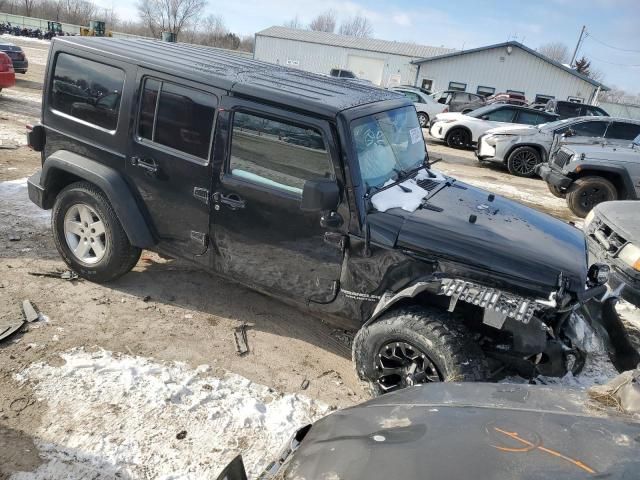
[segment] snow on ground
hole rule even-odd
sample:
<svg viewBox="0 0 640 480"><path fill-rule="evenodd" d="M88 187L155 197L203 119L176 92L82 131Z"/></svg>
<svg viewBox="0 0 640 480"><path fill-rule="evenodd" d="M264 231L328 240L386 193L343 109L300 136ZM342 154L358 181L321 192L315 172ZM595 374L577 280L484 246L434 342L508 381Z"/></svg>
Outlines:
<svg viewBox="0 0 640 480"><path fill-rule="evenodd" d="M17 36L5 33L1 35L0 34L0 38L10 42L13 40L17 40L32 43L36 43L46 45L50 45L51 42L48 40L34 38L21 36Z"/></svg>
<svg viewBox="0 0 640 480"><path fill-rule="evenodd" d="M274 458L297 428L312 422L329 413L327 406L300 395L283 395L238 375L229 373L221 377L212 376L209 366L200 366L194 369L182 363L160 363L148 358L117 354L103 350L93 353L78 348L61 355L65 362L61 367L35 363L16 376L18 381L31 384L37 398L48 405L36 437L43 463L35 472L22 472L12 475L12 480L42 480L56 478L90 479L94 480L118 478L145 479L194 479L215 478L226 464L241 452L251 479L256 477Z"/></svg>
<svg viewBox="0 0 640 480"><path fill-rule="evenodd" d="M22 179L0 182L0 218L10 223L9 219L13 217L20 221L21 226L25 226L25 219L31 226L46 227L49 225L51 215L50 211L42 210L29 200L27 189L27 178Z"/></svg>

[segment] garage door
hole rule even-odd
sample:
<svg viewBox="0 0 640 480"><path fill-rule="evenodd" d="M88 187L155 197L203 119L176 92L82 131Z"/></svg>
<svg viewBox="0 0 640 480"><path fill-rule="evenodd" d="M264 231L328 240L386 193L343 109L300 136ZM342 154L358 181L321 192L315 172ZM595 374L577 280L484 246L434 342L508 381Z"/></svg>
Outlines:
<svg viewBox="0 0 640 480"><path fill-rule="evenodd" d="M361 56L349 55L347 68L356 74L357 77L369 80L370 81L377 85L381 85L384 66L384 60Z"/></svg>

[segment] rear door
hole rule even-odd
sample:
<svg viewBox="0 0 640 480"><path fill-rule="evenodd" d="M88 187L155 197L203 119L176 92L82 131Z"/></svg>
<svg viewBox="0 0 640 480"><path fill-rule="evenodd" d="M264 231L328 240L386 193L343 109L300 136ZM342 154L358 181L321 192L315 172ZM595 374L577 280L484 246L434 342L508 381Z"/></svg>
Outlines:
<svg viewBox="0 0 640 480"><path fill-rule="evenodd" d="M292 300L323 303L330 302L336 295L341 268L343 251L327 240L341 236L337 231L346 231L348 210L345 203L342 207L344 222L340 226L331 230L321 224L321 214L317 212L303 212L300 207L304 182L309 179L330 178L335 179L340 176L337 148L331 128L327 122L249 101L230 97L223 97L223 112L216 143L216 165L218 181L213 194L213 211L211 231L216 250L214 261L216 270L247 284L286 296Z"/></svg>
<svg viewBox="0 0 640 480"><path fill-rule="evenodd" d="M170 77L152 72L141 72L138 77L140 101L128 156L126 170L132 183L136 187L151 220L163 248L180 256L198 255L204 253L208 245L209 205L209 191L212 177L210 157L214 120L220 93L206 86L186 81L178 83Z"/></svg>

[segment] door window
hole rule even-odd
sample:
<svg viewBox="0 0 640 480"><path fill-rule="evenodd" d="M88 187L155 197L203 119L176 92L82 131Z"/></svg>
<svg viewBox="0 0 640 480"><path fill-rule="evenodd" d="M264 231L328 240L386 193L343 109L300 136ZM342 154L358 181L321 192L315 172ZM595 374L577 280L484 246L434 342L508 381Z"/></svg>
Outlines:
<svg viewBox="0 0 640 480"><path fill-rule="evenodd" d="M606 138L625 140L634 140L640 133L640 125L636 124L620 122L613 122L607 131Z"/></svg>
<svg viewBox="0 0 640 480"><path fill-rule="evenodd" d="M413 102L417 103L421 103L422 100L421 99L417 93L406 91L401 91L402 94L408 98Z"/></svg>
<svg viewBox="0 0 640 480"><path fill-rule="evenodd" d="M230 173L235 176L261 185L301 195L306 180L322 178L334 178L330 155L326 148L322 135L318 130L309 127L287 123L248 113L236 112L233 117L233 125L230 164Z"/></svg>
<svg viewBox="0 0 640 480"><path fill-rule="evenodd" d="M601 121L589 121L585 122L581 122L569 127L571 129L575 132L576 136L599 137L603 137L605 133L607 126L607 122Z"/></svg>
<svg viewBox="0 0 640 480"><path fill-rule="evenodd" d="M584 106L584 116L608 116L607 112L606 112L602 109L598 107L592 106Z"/></svg>
<svg viewBox="0 0 640 480"><path fill-rule="evenodd" d="M524 110L520 110L518 116L518 120L516 121L520 124L532 125L536 125L547 122L547 117L537 112L533 112Z"/></svg>
<svg viewBox="0 0 640 480"><path fill-rule="evenodd" d="M581 115L581 106L582 105L568 102L559 102L557 105L556 113L563 117L575 117Z"/></svg>
<svg viewBox="0 0 640 480"><path fill-rule="evenodd" d="M514 117L515 111L509 108L502 108L483 115L483 118L487 116L486 120L497 122L512 122Z"/></svg>
<svg viewBox="0 0 640 480"><path fill-rule="evenodd" d="M53 110L70 116L108 130L115 130L117 126L121 95L124 84L125 74L121 69L64 53L60 53L57 57L54 69L50 100L50 104Z"/></svg>
<svg viewBox="0 0 640 480"><path fill-rule="evenodd" d="M208 159L212 136L216 102L215 96L192 88L185 87L151 78L147 78L144 82L138 125L138 136L153 142L205 160Z"/></svg>

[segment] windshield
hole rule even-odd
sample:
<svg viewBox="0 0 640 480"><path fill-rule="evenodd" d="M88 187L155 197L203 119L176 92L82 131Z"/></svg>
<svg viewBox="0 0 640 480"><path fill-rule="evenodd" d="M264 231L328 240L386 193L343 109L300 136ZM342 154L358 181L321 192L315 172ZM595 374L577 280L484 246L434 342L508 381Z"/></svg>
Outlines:
<svg viewBox="0 0 640 480"><path fill-rule="evenodd" d="M471 117L478 118L481 116L491 112L500 107L505 106L502 104L498 104L494 105L491 105L485 106L478 108L467 114L465 114Z"/></svg>
<svg viewBox="0 0 640 480"><path fill-rule="evenodd" d="M419 125L415 108L408 106L354 120L351 125L352 134L360 169L361 177L367 188L381 186L390 179L396 179L399 173L418 167L424 162L426 151L421 129Z"/></svg>

